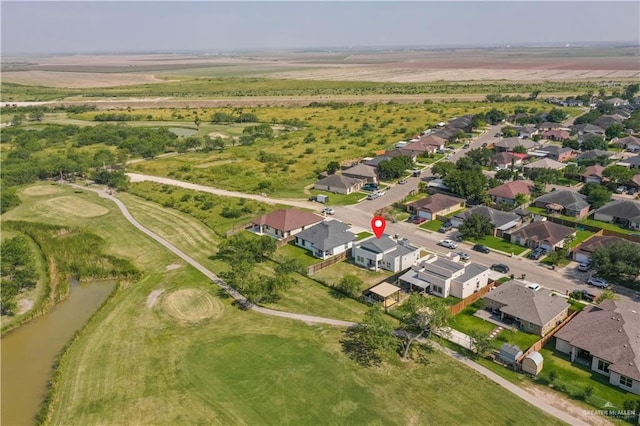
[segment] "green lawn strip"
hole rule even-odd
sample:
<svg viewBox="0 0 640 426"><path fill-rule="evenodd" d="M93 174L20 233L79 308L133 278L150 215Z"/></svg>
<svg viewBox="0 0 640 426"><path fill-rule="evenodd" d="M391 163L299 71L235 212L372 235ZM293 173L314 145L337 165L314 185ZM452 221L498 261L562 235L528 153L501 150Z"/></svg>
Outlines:
<svg viewBox="0 0 640 426"><path fill-rule="evenodd" d="M550 217L556 217L565 221L570 222L573 226L578 227L581 225L592 226L601 229L609 230L621 233L628 234L633 233L633 230L626 229L614 224L609 223L595 220L591 219L584 219L578 220L577 218L563 215L552 215L548 214L547 210L543 208L530 206L526 208L533 213Z"/></svg>
<svg viewBox="0 0 640 426"><path fill-rule="evenodd" d="M440 220L435 219L433 220L428 220L425 222L419 225L419 228L426 230L437 232L442 226L445 223Z"/></svg>
<svg viewBox="0 0 640 426"><path fill-rule="evenodd" d="M276 257L284 257L297 260L305 268L306 268L317 263L322 262L322 260L312 255L310 251L298 246L292 241L278 248L275 253Z"/></svg>
<svg viewBox="0 0 640 426"><path fill-rule="evenodd" d="M540 340L540 336L535 335L527 333L523 331L511 331L505 329L498 334L496 338L492 341L492 345L495 349L499 350L501 346L505 343L518 346L523 352L530 347L536 342Z"/></svg>
<svg viewBox="0 0 640 426"><path fill-rule="evenodd" d="M350 260L346 260L337 263L321 271L317 272L313 277L329 285L336 285L346 275L354 275L360 278L363 282L363 286L360 290L364 290L382 281L393 274L391 272L382 270L376 271L371 271L353 264Z"/></svg>
<svg viewBox="0 0 640 426"><path fill-rule="evenodd" d="M329 197L326 205L349 205L356 204L367 197L366 193L360 192L354 192L348 195L331 193L314 189L311 189L310 192L313 195L326 195ZM322 208L322 203L318 205Z"/></svg>
<svg viewBox="0 0 640 426"><path fill-rule="evenodd" d="M541 374L545 379L549 379L549 372L554 370L558 377L554 382L554 387L560 387L564 385L568 393L574 396L582 392L590 385L593 389L593 396L585 401L601 409L607 401L621 409L625 399L632 399L634 395L608 383L608 377L592 371L585 365L570 362L569 356L554 349L553 345L548 344L539 351L544 359L544 367Z"/></svg>
<svg viewBox="0 0 640 426"><path fill-rule="evenodd" d="M461 312L454 316L450 324L450 327L463 333L468 334L473 330L478 330L487 333L489 333L498 326L472 315L477 309L469 306L462 310Z"/></svg>
<svg viewBox="0 0 640 426"><path fill-rule="evenodd" d="M462 208L451 213L445 215L446 218L450 218L453 217L462 212L468 210L466 207L464 208Z"/></svg>
<svg viewBox="0 0 640 426"><path fill-rule="evenodd" d="M407 195L401 202L405 205L414 201L422 199L427 197L429 195L422 192L417 192L411 195Z"/></svg>
<svg viewBox="0 0 640 426"><path fill-rule="evenodd" d="M479 244L484 245L490 248L509 254L519 255L528 249L524 247L518 245L512 244L501 238L490 236L486 236L480 239L469 238L468 241L474 244Z"/></svg>
<svg viewBox="0 0 640 426"><path fill-rule="evenodd" d="M563 258L559 260L557 265L555 266L558 267L564 267L568 265L571 261L571 260L567 258ZM545 257L545 258L541 260L541 264L542 263L546 265L553 266L553 264L551 260L550 260L548 256Z"/></svg>
<svg viewBox="0 0 640 426"><path fill-rule="evenodd" d="M440 160L445 157L445 154L439 154L435 153L437 154L433 154L428 157L424 157L422 156L417 158L417 163L423 165L429 165L434 163Z"/></svg>
<svg viewBox="0 0 640 426"><path fill-rule="evenodd" d="M357 241L359 241L369 237L373 235L372 233L367 231L364 231L357 234Z"/></svg>
<svg viewBox="0 0 640 426"><path fill-rule="evenodd" d="M403 209L399 208L395 206L390 206L388 211L388 215L389 215L396 218L396 221L400 222L405 220L409 218L410 214Z"/></svg>
<svg viewBox="0 0 640 426"><path fill-rule="evenodd" d="M569 246L569 248L573 248L577 246L587 239L594 235L594 233L589 231L583 230L579 230L577 231L576 232L576 236L571 242Z"/></svg>

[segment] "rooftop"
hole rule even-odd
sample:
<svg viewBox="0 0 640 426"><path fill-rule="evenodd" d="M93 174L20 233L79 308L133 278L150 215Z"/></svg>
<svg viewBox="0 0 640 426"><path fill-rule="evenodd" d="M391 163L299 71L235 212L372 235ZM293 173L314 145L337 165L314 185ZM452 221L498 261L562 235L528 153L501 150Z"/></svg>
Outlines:
<svg viewBox="0 0 640 426"><path fill-rule="evenodd" d="M320 250L326 251L331 249L348 243L356 240L356 235L349 231L349 226L337 220L331 220L329 221L324 221L302 231L296 237L309 242L316 248Z"/></svg>
<svg viewBox="0 0 640 426"><path fill-rule="evenodd" d="M549 204L553 203L558 204L569 210L575 211L579 211L590 205L586 201L584 196L575 192L567 190L557 190L541 196L535 199L536 202L543 202Z"/></svg>
<svg viewBox="0 0 640 426"><path fill-rule="evenodd" d="M560 169L566 167L566 164L557 161L552 159L544 158L539 160L535 161L524 166L524 168L537 168Z"/></svg>
<svg viewBox="0 0 640 426"><path fill-rule="evenodd" d="M336 188L343 188L345 189L350 188L359 183L363 181L362 180L355 178L344 176L340 174L333 174L319 180L315 183L319 185L324 185Z"/></svg>
<svg viewBox="0 0 640 426"><path fill-rule="evenodd" d="M434 213L441 211L444 209L454 207L463 204L466 200L450 196L443 194L437 193L435 194L416 201L407 204L417 209L423 210Z"/></svg>
<svg viewBox="0 0 640 426"><path fill-rule="evenodd" d="M619 218L630 220L640 221L640 203L632 200L619 200L615 201L611 201L595 211L596 214L602 214Z"/></svg>
<svg viewBox="0 0 640 426"><path fill-rule="evenodd" d="M520 220L520 216L514 213L508 212L504 212L485 206L475 206L475 207L460 213L454 216L462 221L472 214L478 214L482 216L487 217L496 228L500 228L505 225L516 220Z"/></svg>
<svg viewBox="0 0 640 426"><path fill-rule="evenodd" d="M324 218L316 214L309 212L296 209L283 209L271 212L256 219L251 222L257 225L266 225L272 228L286 232L304 227L324 220Z"/></svg>
<svg viewBox="0 0 640 426"><path fill-rule="evenodd" d="M497 197L508 199L516 199L517 194L521 194L530 195L533 188L533 183L529 181L521 180L516 180L498 186L487 191L487 194Z"/></svg>
<svg viewBox="0 0 640 426"><path fill-rule="evenodd" d="M575 234L576 230L572 228L549 221L535 221L511 233L512 236L519 236L528 240L543 242L547 242L553 246L571 235Z"/></svg>

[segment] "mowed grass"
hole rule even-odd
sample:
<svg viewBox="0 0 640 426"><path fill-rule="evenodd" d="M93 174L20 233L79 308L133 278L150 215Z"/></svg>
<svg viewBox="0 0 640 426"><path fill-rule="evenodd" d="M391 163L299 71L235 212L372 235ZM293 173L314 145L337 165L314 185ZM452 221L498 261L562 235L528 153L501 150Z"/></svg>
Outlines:
<svg viewBox="0 0 640 426"><path fill-rule="evenodd" d="M490 236L486 236L479 239L473 239L469 238L468 241L473 244L479 244L484 245L490 248L509 254L519 255L529 248L513 244L512 244L501 238Z"/></svg>

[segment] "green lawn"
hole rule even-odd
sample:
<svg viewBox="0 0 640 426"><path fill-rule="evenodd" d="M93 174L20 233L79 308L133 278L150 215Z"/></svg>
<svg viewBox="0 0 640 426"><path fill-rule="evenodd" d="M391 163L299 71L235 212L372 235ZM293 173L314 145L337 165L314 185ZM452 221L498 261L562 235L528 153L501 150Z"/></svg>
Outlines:
<svg viewBox="0 0 640 426"><path fill-rule="evenodd" d="M321 262L322 260L312 255L310 251L295 245L296 244L292 241L278 248L275 255L277 259L279 256L290 258L299 261L302 266L306 268L317 263Z"/></svg>
<svg viewBox="0 0 640 426"><path fill-rule="evenodd" d="M579 220L574 217L571 217L563 215L549 215L546 210L547 209L536 207L531 206L526 208L533 213L551 217L557 217L573 224L577 227L583 225L595 227L600 229L604 229L626 234L629 234L635 232L632 230L626 229L610 223L599 221L591 219L585 219Z"/></svg>
<svg viewBox="0 0 640 426"><path fill-rule="evenodd" d="M371 236L373 236L373 233L366 231L364 231L357 234L357 241L358 241L362 240Z"/></svg>
<svg viewBox="0 0 640 426"><path fill-rule="evenodd" d="M469 334L471 330L479 330L486 333L490 333L497 326L472 315L478 310L472 306L468 306L458 314L454 316L450 324L450 327L463 333Z"/></svg>
<svg viewBox="0 0 640 426"><path fill-rule="evenodd" d="M441 228L444 223L443 221L436 219L432 220L429 220L419 225L419 228L427 230L436 232Z"/></svg>
<svg viewBox="0 0 640 426"><path fill-rule="evenodd" d="M418 157L417 159L417 163L420 164L427 165L432 164L440 160L445 157L445 154L440 154L434 153L436 154L432 154L432 156L428 157Z"/></svg>
<svg viewBox="0 0 640 426"><path fill-rule="evenodd" d="M342 194L337 194L321 191L315 189L311 189L310 192L313 195L326 195L329 197L328 202L325 204L329 206L334 205L350 205L355 204L362 200L366 198L366 194L362 192L354 192L348 195Z"/></svg>
<svg viewBox="0 0 640 426"><path fill-rule="evenodd" d="M393 206L389 206L388 209L389 209L389 213L388 214L395 218L399 222L406 220L410 215L405 209L401 209L397 207Z"/></svg>
<svg viewBox="0 0 640 426"><path fill-rule="evenodd" d="M583 230L579 230L577 231L576 232L576 236L571 242L569 246L571 248L573 248L577 246L584 241L594 235L594 233L589 231Z"/></svg>
<svg viewBox="0 0 640 426"><path fill-rule="evenodd" d="M364 290L382 281L393 274L391 272L383 270L375 271L371 271L354 264L349 260L345 260L337 263L315 274L314 277L330 285L335 285L346 275L354 275L363 280L363 288L360 290Z"/></svg>
<svg viewBox="0 0 640 426"><path fill-rule="evenodd" d="M518 245L512 244L501 238L490 236L486 236L480 239L469 239L467 240L475 244L481 244L493 249L501 251L505 253L510 254L519 255L528 249L524 247Z"/></svg>
<svg viewBox="0 0 640 426"><path fill-rule="evenodd" d="M540 336L539 336L521 331L511 331L505 329L492 341L492 345L495 349L499 349L505 343L507 343L518 346L523 352L530 347L536 342L540 340Z"/></svg>

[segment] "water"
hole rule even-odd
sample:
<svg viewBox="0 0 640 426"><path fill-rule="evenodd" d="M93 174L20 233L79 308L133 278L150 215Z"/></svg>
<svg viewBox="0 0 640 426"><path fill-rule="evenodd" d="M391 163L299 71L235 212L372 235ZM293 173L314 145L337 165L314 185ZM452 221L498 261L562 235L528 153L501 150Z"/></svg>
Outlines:
<svg viewBox="0 0 640 426"><path fill-rule="evenodd" d="M0 425L32 425L42 402L52 370L52 363L62 348L87 321L113 290L115 282L104 282L80 283L72 280L69 298L58 304L47 314L40 316L9 333L1 339L1 371L0 375L1 401Z"/></svg>
<svg viewBox="0 0 640 426"><path fill-rule="evenodd" d="M197 130L195 130L187 128L173 127L169 127L168 130L180 137L186 137L191 136L197 133Z"/></svg>

